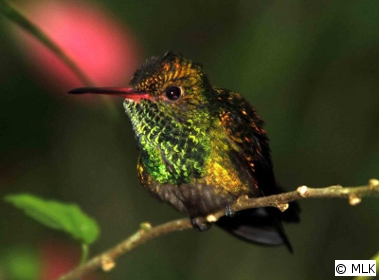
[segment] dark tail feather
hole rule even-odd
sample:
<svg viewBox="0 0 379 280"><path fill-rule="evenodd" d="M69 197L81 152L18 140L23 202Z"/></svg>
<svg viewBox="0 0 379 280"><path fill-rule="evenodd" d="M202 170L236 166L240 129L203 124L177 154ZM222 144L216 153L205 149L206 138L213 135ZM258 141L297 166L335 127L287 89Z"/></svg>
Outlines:
<svg viewBox="0 0 379 280"><path fill-rule="evenodd" d="M282 219L287 222L299 222L299 207L296 202L294 206L290 204L290 209L282 213L277 208L262 208L250 209L237 212L235 216L231 217L224 216L217 221L216 224L233 235L248 242L264 245L275 246L285 244L291 253L293 251L292 247L285 233L280 220ZM286 215L282 217L282 215L291 209Z"/></svg>

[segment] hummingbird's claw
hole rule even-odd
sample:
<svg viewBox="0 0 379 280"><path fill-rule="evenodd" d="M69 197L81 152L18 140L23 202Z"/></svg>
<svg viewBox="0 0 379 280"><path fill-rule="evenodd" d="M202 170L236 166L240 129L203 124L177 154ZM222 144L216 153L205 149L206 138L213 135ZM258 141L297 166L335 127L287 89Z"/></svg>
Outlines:
<svg viewBox="0 0 379 280"><path fill-rule="evenodd" d="M212 224L199 217L191 217L191 223L194 229L195 229L200 232L206 231L207 230L211 228Z"/></svg>
<svg viewBox="0 0 379 280"><path fill-rule="evenodd" d="M227 205L225 208L225 216L230 217L231 217L235 216L236 212L234 211L233 210L230 205Z"/></svg>

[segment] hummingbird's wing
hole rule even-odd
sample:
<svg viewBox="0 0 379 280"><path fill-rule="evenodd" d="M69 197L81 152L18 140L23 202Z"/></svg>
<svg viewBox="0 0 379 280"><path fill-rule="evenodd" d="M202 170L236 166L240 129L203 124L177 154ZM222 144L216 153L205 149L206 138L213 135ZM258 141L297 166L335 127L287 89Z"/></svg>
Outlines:
<svg viewBox="0 0 379 280"><path fill-rule="evenodd" d="M274 174L270 153L269 140L263 127L263 122L252 106L240 94L226 90L216 88L219 108L219 116L221 124L229 139L236 148L233 156L237 157L242 169L247 167L257 184L251 188L258 187L262 196L276 194L283 192L281 188L277 185ZM297 203L290 205L291 210L283 217L279 210L274 208L266 208L250 209L242 211L233 217L223 217L216 223L221 227L236 236L250 242L268 245L278 245L285 244L291 252L292 248L280 222L281 218L287 221L299 221L298 213L299 209Z"/></svg>
<svg viewBox="0 0 379 280"><path fill-rule="evenodd" d="M221 124L229 139L232 142L238 147L235 152L238 154L240 164L249 169L254 178L258 183L258 187L263 195L269 195L281 192L277 186L274 175L269 146L269 140L263 127L263 122L254 109L240 94L222 89L218 89L218 99L222 105L220 107L219 116Z"/></svg>

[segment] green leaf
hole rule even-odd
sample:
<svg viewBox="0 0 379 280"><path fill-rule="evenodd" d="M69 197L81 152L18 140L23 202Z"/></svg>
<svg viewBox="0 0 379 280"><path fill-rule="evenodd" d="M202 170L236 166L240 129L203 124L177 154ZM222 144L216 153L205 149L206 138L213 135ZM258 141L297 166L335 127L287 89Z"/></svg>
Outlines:
<svg viewBox="0 0 379 280"><path fill-rule="evenodd" d="M371 260L376 260L376 274L378 274L379 273L379 269L378 265L379 261L379 252L378 250L377 254L372 257ZM352 279L354 280L367 280L376 278L376 276L357 276Z"/></svg>
<svg viewBox="0 0 379 280"><path fill-rule="evenodd" d="M98 238L99 232L99 228L96 221L85 214L81 210L77 205L58 202L51 200L45 200L30 194L15 194L13 195L9 195L5 197L5 201L12 203L16 207L23 210L26 214L48 227L66 232L74 238L85 244L89 244L93 242Z"/></svg>

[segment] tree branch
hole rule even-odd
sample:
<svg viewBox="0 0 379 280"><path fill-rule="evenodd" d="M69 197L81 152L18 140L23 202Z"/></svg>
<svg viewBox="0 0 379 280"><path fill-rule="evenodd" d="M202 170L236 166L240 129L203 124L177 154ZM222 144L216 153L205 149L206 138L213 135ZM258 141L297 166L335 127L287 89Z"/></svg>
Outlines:
<svg viewBox="0 0 379 280"><path fill-rule="evenodd" d="M360 203L363 196L368 196L379 195L379 180L375 179L371 179L367 185L355 187L343 187L339 185L335 185L324 188L310 188L306 186L301 186L295 191L257 198L240 197L232 206L231 209L236 212L246 209L264 207L275 207L283 211L287 210L289 202L309 198L347 198L350 205L355 205ZM105 271L109 271L115 266L115 262L117 258L152 239L165 235L172 232L192 228L190 220L186 218L173 221L154 227L147 223L143 223L138 231L111 249L93 258L84 264L74 269L65 275L59 278L59 280L72 280L77 279L86 274L100 267ZM201 219L208 222L214 222L224 215L226 211L219 211Z"/></svg>

